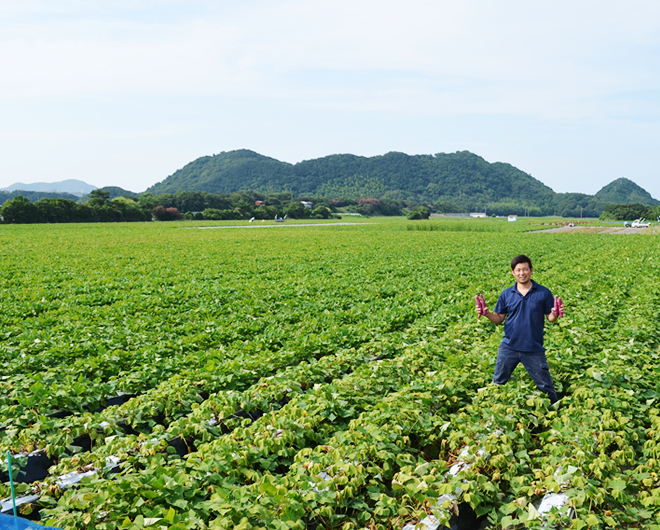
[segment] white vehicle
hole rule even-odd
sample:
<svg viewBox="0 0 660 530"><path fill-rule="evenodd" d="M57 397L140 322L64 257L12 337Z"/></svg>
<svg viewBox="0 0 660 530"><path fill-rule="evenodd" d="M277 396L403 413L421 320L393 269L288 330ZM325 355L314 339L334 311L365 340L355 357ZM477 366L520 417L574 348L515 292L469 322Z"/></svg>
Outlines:
<svg viewBox="0 0 660 530"><path fill-rule="evenodd" d="M644 222L646 218L640 218L642 219L637 219L632 222L631 227L634 228L646 228L650 226L652 222Z"/></svg>

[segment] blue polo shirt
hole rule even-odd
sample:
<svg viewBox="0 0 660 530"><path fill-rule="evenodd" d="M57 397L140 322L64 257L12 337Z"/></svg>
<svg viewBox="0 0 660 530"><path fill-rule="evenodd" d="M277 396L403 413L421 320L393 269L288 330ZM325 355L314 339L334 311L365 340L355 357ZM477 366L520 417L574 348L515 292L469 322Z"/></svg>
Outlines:
<svg viewBox="0 0 660 530"><path fill-rule="evenodd" d="M507 315L504 324L504 336L501 345L511 350L523 352L534 352L545 351L543 344L544 340L544 326L546 315L550 314L554 304L554 299L550 290L532 280L532 288L523 296L517 289L517 284L504 290L501 294L493 312Z"/></svg>

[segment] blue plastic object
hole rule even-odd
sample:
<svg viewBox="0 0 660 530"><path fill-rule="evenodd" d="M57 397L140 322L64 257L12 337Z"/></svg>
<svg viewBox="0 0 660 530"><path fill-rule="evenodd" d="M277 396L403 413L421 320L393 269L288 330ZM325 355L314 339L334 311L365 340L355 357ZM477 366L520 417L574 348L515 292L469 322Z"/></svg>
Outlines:
<svg viewBox="0 0 660 530"><path fill-rule="evenodd" d="M54 527L47 526L43 526L37 523L22 518L5 515L0 514L0 530L31 530L35 529L38 530L50 529L55 530L61 530Z"/></svg>

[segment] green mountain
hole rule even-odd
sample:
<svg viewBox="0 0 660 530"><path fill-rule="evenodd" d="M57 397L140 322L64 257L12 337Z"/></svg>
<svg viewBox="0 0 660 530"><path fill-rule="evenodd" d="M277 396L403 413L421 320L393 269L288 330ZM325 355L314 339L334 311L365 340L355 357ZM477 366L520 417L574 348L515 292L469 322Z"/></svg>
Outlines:
<svg viewBox="0 0 660 530"><path fill-rule="evenodd" d="M595 198L606 204L615 203L621 204L628 203L637 203L649 206L655 206L660 204L660 201L655 199L645 190L627 178L619 178L605 186L595 194Z"/></svg>
<svg viewBox="0 0 660 530"><path fill-rule="evenodd" d="M521 200L550 201L555 193L536 179L508 164L486 162L483 158L466 151L448 154L410 156L403 153L392 152L382 156L362 157L348 154L334 155L293 164L278 161L248 150L239 150L197 159L146 191L154 194L173 193L180 190L225 193L249 190L264 192L291 192L298 196L317 195L341 198L377 197L431 202L446 199L477 204L510 199Z"/></svg>
<svg viewBox="0 0 660 530"><path fill-rule="evenodd" d="M146 192L155 194L174 193L180 190L185 191L203 191L211 193L230 193L238 191L250 190L267 192L286 191L293 191L289 183L292 175L292 165L259 154L248 150L237 150L199 158L191 162L160 183L149 188Z"/></svg>
<svg viewBox="0 0 660 530"><path fill-rule="evenodd" d="M72 179L68 179L62 181L49 183L43 182L30 184L16 183L0 191L6 191L10 192L17 191L25 191L40 192L66 194L81 196L90 192L97 188L80 180Z"/></svg>
<svg viewBox="0 0 660 530"><path fill-rule="evenodd" d="M249 150L237 150L196 159L146 191L153 194L175 193L179 191L200 191L212 193L230 193L250 190L262 193L289 192L298 197L323 197L341 199L376 198L435 203L441 211L484 211L496 213L520 213L527 212L531 215L545 215L552 214L590 217L599 216L609 202L643 202L649 204L658 204L646 191L627 179L620 179L605 187L594 196L576 193L558 194L530 175L505 162L490 163L477 155L467 151L445 154L411 156L403 153L391 152L381 156L364 157L348 154L338 154L291 164L258 154Z"/></svg>
<svg viewBox="0 0 660 530"><path fill-rule="evenodd" d="M42 199L66 199L75 201L79 200L79 196L63 192L52 192L34 191L24 190L4 191L0 190L0 207L6 202L11 200L18 196L23 196L32 202L36 202Z"/></svg>
<svg viewBox="0 0 660 530"><path fill-rule="evenodd" d="M9 191L0 190L0 206L18 196L23 196L32 202L36 202L42 199L66 199L81 203L87 202L90 198L89 195L80 196L64 192L54 192L36 191L16 189L17 190ZM110 199L123 196L137 199L140 194L125 190L119 187L108 186L100 189L110 193Z"/></svg>

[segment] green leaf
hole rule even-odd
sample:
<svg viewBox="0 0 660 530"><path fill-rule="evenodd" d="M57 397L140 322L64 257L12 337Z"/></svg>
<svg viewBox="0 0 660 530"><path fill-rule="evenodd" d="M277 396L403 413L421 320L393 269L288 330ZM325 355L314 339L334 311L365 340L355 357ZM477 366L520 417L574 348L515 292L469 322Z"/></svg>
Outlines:
<svg viewBox="0 0 660 530"><path fill-rule="evenodd" d="M621 480L610 480L609 483L611 487L615 490L622 491L626 488L627 484L625 481Z"/></svg>
<svg viewBox="0 0 660 530"><path fill-rule="evenodd" d="M593 514L589 514L586 519L586 523L590 526L596 526L600 524L600 522L598 518Z"/></svg>
<svg viewBox="0 0 660 530"><path fill-rule="evenodd" d="M167 513L163 518L164 519L171 524L173 524L174 523L174 519L176 515L176 511L172 508L170 507Z"/></svg>
<svg viewBox="0 0 660 530"><path fill-rule="evenodd" d="M505 516L501 519L500 524L503 529L514 526L519 522L518 519L510 517L511 516Z"/></svg>

